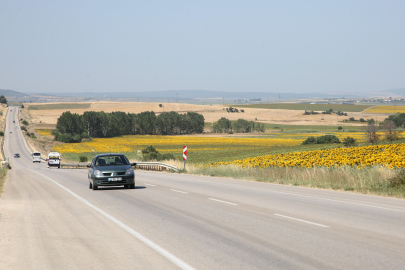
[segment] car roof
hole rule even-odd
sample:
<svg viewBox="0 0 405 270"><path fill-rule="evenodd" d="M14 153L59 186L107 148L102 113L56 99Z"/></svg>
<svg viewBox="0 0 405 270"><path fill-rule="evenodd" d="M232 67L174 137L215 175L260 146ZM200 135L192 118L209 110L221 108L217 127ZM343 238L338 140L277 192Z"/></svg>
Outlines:
<svg viewBox="0 0 405 270"><path fill-rule="evenodd" d="M118 153L110 153L108 154L100 154L95 156L95 158L101 157L112 156L125 156L124 154Z"/></svg>

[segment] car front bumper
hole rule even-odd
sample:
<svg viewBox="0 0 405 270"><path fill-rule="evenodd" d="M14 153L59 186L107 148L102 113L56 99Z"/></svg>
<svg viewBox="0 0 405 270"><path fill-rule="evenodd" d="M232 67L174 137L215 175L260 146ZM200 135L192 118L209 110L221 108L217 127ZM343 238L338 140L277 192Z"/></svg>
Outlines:
<svg viewBox="0 0 405 270"><path fill-rule="evenodd" d="M130 176L124 175L122 176L116 176L113 178L120 177L121 177L122 180L114 181L109 181L108 179L114 177L94 177L94 184L98 186L117 186L124 185L135 184L135 176L133 175L128 175Z"/></svg>

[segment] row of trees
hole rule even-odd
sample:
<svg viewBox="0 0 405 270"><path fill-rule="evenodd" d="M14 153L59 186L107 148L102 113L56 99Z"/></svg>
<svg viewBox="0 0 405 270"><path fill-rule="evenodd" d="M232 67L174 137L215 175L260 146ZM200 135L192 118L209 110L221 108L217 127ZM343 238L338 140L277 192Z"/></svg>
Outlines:
<svg viewBox="0 0 405 270"><path fill-rule="evenodd" d="M264 132L265 130L264 124L256 123L252 121L248 121L243 119L239 119L236 121L232 122L228 119L224 117L221 118L221 119L216 122L213 123L213 132L216 133L234 133L232 132L241 133L248 133L253 131L257 131Z"/></svg>
<svg viewBox="0 0 405 270"><path fill-rule="evenodd" d="M378 133L379 130L383 130L385 139L389 141L394 141L400 139L402 130L398 130L401 128L405 128L405 113L398 113L394 115L391 115L382 122L377 125L374 121L368 121L368 125L364 129L367 137L367 141L373 143L377 142L381 139Z"/></svg>
<svg viewBox="0 0 405 270"><path fill-rule="evenodd" d="M113 137L123 135L134 135L138 134L145 135L164 135L185 134L202 133L204 129L204 117L200 114L193 112L189 112L184 114L180 114L176 112L165 112L156 116L153 111L149 111L136 114L121 112L114 112L110 113L90 111L84 112L83 115L73 114L68 110L60 116L57 121L56 129L53 133L56 140L67 142L75 142L79 141L83 138L89 137L96 138Z"/></svg>

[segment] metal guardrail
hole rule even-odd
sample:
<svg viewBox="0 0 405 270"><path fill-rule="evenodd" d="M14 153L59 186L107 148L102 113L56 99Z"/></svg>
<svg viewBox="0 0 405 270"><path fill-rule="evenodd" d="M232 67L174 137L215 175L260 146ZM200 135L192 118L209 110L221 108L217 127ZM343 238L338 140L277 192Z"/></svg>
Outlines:
<svg viewBox="0 0 405 270"><path fill-rule="evenodd" d="M157 170L163 170L160 168L165 168L165 170L169 169L173 170L177 172L181 170L180 169L174 166L160 162L136 162L135 168L146 170L156 170L155 168L159 168Z"/></svg>
<svg viewBox="0 0 405 270"><path fill-rule="evenodd" d="M173 170L177 172L181 170L180 169L174 166L160 162L136 162L135 169L147 170L164 171L169 170ZM80 163L61 163L60 166L63 167L80 168L84 167L87 168L87 165L91 163L82 163L78 162Z"/></svg>

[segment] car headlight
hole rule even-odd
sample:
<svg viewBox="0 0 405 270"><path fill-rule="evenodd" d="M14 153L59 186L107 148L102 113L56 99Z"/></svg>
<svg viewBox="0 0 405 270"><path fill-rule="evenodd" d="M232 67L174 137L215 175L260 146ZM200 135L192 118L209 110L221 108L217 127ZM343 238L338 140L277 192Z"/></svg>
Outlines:
<svg viewBox="0 0 405 270"><path fill-rule="evenodd" d="M99 170L95 170L94 173L95 176L100 177L98 176L103 176L102 172Z"/></svg>
<svg viewBox="0 0 405 270"><path fill-rule="evenodd" d="M129 168L126 172L125 174L128 175L134 174L134 170L131 168Z"/></svg>

